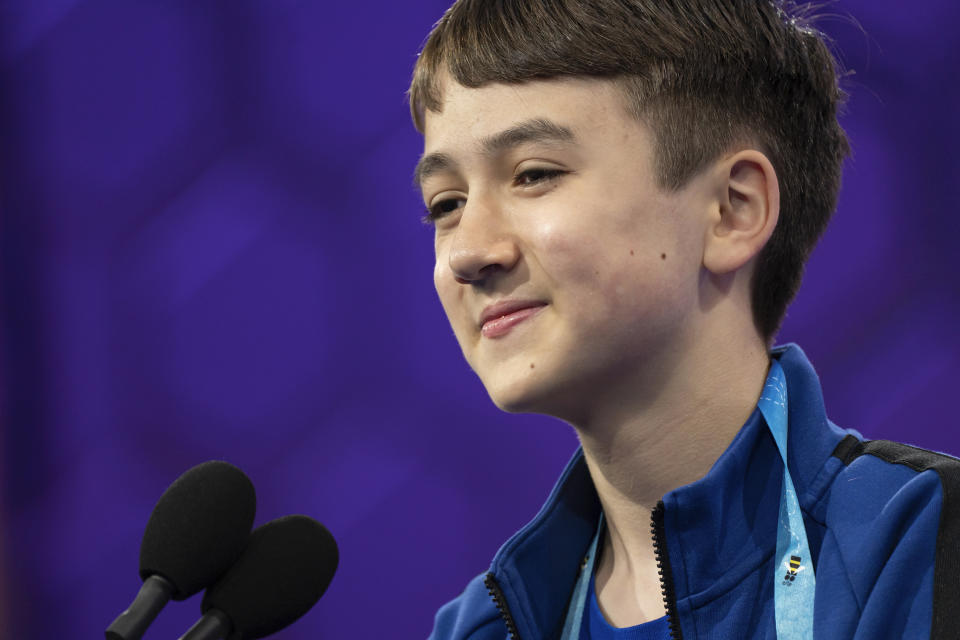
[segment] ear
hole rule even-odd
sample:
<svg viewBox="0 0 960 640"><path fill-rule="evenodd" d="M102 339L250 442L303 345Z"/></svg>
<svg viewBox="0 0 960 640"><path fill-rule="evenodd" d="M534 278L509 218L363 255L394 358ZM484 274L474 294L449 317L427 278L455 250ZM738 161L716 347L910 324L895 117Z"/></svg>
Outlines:
<svg viewBox="0 0 960 640"><path fill-rule="evenodd" d="M707 230L704 251L704 265L708 270L717 275L729 273L741 268L760 252L772 234L778 220L780 204L780 193L776 173L769 159L759 151L750 149L740 151L722 160L717 167L716 194L719 206L715 210Z"/></svg>

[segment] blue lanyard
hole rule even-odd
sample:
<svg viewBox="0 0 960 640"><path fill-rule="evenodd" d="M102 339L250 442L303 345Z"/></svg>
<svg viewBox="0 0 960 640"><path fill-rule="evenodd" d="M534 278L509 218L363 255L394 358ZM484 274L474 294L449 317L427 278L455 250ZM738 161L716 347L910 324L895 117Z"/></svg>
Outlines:
<svg viewBox="0 0 960 640"><path fill-rule="evenodd" d="M603 520L603 514L601 510L600 521L586 556L584 565L575 586L561 636L561 640L578 640L586 605L586 599L589 589L590 579L594 572L594 563L597 551Z"/></svg>
<svg viewBox="0 0 960 640"><path fill-rule="evenodd" d="M759 409L773 436L784 464L784 475L780 503L774 575L774 599L777 640L812 640L813 612L815 577L799 504L787 464L787 434L788 412L786 378L782 368L777 360L771 359L770 370L758 404ZM603 518L602 512L596 532L587 552L586 561L575 586L560 640L575 640L579 637L590 580L593 573Z"/></svg>
<svg viewBox="0 0 960 640"><path fill-rule="evenodd" d="M815 585L814 569L796 491L788 468L787 444L788 402L785 374L778 360L772 359L769 373L758 406L774 438L784 464L784 472L780 502L774 577L774 598L777 635L778 640L812 640Z"/></svg>

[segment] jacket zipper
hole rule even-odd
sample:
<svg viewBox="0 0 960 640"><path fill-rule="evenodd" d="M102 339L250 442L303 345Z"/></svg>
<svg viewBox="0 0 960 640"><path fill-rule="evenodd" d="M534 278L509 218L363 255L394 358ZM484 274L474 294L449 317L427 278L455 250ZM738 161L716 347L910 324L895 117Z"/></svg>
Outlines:
<svg viewBox="0 0 960 640"><path fill-rule="evenodd" d="M520 638L515 621L504 598L502 590L490 571L484 576L484 583L495 605L499 611L506 624L510 640L520 640Z"/></svg>
<svg viewBox="0 0 960 640"><path fill-rule="evenodd" d="M661 499L651 514L651 527L654 549L658 571L670 632L671 640L682 640L682 633L677 614L676 605L676 599L672 572L666 546L666 539L664 521L664 504Z"/></svg>
<svg viewBox="0 0 960 640"><path fill-rule="evenodd" d="M664 503L660 500L651 515L651 527L654 549L665 607L672 640L682 640L682 633L677 615L673 576L667 551L664 523ZM491 571L484 576L484 583L494 603L506 624L508 635L511 640L520 640L519 633L512 615L504 598L503 593Z"/></svg>

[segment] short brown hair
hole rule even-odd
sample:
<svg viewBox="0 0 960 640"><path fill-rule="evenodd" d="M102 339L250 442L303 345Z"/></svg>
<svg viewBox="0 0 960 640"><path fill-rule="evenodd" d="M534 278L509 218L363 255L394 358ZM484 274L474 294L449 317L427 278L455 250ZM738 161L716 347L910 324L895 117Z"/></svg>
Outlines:
<svg viewBox="0 0 960 640"><path fill-rule="evenodd" d="M434 27L417 61L409 94L415 127L423 133L423 112L442 110L439 79L444 71L464 87L478 87L492 82L513 83L565 76L607 77L618 82L626 94L630 111L654 131L657 180L662 188L678 189L735 143L757 144L776 169L781 190L781 215L773 235L759 255L751 286L752 313L759 334L770 343L800 285L805 261L825 229L837 202L843 158L849 153L848 141L836 118L845 96L838 84L838 68L822 33L813 28L813 16L791 3L774 0L457 0Z"/></svg>

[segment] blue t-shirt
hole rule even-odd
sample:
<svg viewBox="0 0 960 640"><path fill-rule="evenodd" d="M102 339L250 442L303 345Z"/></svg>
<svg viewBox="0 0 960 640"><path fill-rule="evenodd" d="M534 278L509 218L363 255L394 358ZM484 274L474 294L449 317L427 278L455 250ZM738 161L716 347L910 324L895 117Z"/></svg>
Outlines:
<svg viewBox="0 0 960 640"><path fill-rule="evenodd" d="M670 629L666 616L646 623L624 628L615 628L608 623L599 607L595 591L595 577L591 576L587 598L587 606L588 612L583 618L580 636L581 640L670 640Z"/></svg>

